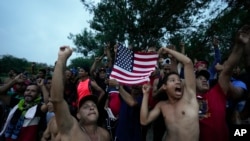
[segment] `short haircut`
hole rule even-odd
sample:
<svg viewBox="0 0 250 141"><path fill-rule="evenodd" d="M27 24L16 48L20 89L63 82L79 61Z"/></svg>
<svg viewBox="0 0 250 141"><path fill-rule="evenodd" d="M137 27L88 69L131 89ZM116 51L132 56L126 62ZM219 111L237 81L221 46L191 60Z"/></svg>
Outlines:
<svg viewBox="0 0 250 141"><path fill-rule="evenodd" d="M169 73L164 76L163 80L163 84L165 84L167 81L170 75L176 75L180 77L180 75L176 72L173 71Z"/></svg>

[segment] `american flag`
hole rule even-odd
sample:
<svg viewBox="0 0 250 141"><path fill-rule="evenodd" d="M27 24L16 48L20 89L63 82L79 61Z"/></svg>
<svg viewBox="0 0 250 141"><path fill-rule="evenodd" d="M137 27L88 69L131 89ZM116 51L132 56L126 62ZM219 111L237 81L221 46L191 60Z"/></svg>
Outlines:
<svg viewBox="0 0 250 141"><path fill-rule="evenodd" d="M110 76L110 79L116 79L119 83L127 85L131 85L142 84L149 81L149 77L150 75L155 69L158 58L158 54L156 53L150 53L136 52L136 53L120 44L119 45L117 51L117 57Z"/></svg>

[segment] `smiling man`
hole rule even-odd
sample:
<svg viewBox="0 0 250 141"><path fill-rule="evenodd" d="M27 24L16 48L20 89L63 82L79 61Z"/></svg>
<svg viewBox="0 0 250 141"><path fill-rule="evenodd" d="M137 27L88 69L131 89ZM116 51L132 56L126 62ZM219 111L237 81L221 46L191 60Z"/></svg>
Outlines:
<svg viewBox="0 0 250 141"><path fill-rule="evenodd" d="M41 126L38 126L46 122L44 121L45 117L47 110L47 109L46 105L42 103L41 90L42 89L43 96L45 101L48 94L48 92L45 87L43 83L43 81L40 82L36 84L32 83L28 85L24 92L23 97L18 103L18 104L14 106L10 112L3 128L1 132L0 131L0 136L4 135L5 140L8 141L35 141L39 139L39 134Z"/></svg>

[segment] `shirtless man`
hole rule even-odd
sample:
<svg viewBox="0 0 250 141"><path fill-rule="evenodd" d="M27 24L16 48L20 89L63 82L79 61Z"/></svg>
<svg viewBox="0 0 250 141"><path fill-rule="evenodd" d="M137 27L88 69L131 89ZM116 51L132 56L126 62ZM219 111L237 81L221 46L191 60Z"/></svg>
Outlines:
<svg viewBox="0 0 250 141"><path fill-rule="evenodd" d="M47 117L46 116L47 123L47 127L45 131L44 130L43 135L41 141L60 141L60 134L58 134L58 128L56 122L55 116L53 115L54 113L53 106L53 104L51 102L51 98L49 98L49 100L47 104L48 110L49 113L53 113L51 116L53 117ZM48 116L48 112L47 115Z"/></svg>
<svg viewBox="0 0 250 141"><path fill-rule="evenodd" d="M150 86L148 84L144 84L142 90L143 88L143 99L141 109L140 117L140 121L142 125L146 125L154 120L162 113L164 118L166 129L167 134L165 140L168 141L199 141L199 119L198 112L199 106L196 97L196 88L194 71L192 62L189 58L182 54L176 51L172 50L168 48L161 48L158 53L164 52L168 53L174 57L184 65L184 71L185 79L183 85L178 74L174 72L168 74L165 78L163 82L163 88L166 93L168 97L168 100L158 102L156 106L149 112L148 109L148 102Z"/></svg>
<svg viewBox="0 0 250 141"><path fill-rule="evenodd" d="M71 48L67 46L62 46L59 51L57 62L55 67L52 80L51 95L51 100L53 104L54 108L56 123L57 124L61 140L62 141L110 141L110 135L106 130L102 128L97 126L97 121L99 114L96 106L96 102L90 99L85 98L90 97L94 96L92 95L85 97L79 101L79 105L77 115L79 122L70 114L69 108L66 102L63 97L64 85L64 70L66 66L67 59L71 56L72 52Z"/></svg>

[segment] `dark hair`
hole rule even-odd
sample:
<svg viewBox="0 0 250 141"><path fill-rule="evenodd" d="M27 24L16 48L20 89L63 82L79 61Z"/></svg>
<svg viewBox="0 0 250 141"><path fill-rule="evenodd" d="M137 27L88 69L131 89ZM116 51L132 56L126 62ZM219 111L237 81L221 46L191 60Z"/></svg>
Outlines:
<svg viewBox="0 0 250 141"><path fill-rule="evenodd" d="M38 70L44 74L46 74L46 69L40 69Z"/></svg>
<svg viewBox="0 0 250 141"><path fill-rule="evenodd" d="M86 65L87 66L81 66L80 68L84 69L85 72L89 73L90 72L90 68Z"/></svg>
<svg viewBox="0 0 250 141"><path fill-rule="evenodd" d="M38 83L32 82L28 84L26 88L26 90L28 86L32 86L33 85L37 86L37 92L39 93L43 92L42 91L38 85L36 84Z"/></svg>
<svg viewBox="0 0 250 141"><path fill-rule="evenodd" d="M167 81L170 75L176 75L180 77L180 75L176 72L172 71L172 72L166 74L163 79L163 83L164 85Z"/></svg>

